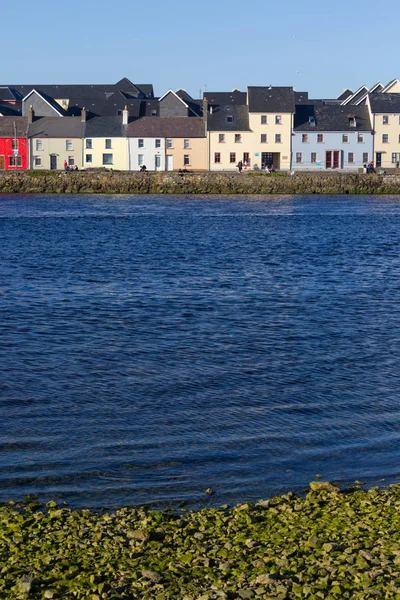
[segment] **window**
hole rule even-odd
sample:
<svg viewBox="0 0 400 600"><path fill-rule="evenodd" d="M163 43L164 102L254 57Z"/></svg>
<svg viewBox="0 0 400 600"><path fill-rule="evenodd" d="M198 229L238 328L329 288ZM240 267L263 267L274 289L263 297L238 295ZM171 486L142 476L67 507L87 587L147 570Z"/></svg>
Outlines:
<svg viewBox="0 0 400 600"><path fill-rule="evenodd" d="M122 114L122 110L120 109L118 110L117 111L117 116L121 116Z"/></svg>
<svg viewBox="0 0 400 600"><path fill-rule="evenodd" d="M67 152L69 150L73 150L73 147L72 140L66 140L66 148Z"/></svg>
<svg viewBox="0 0 400 600"><path fill-rule="evenodd" d="M267 115L261 115L261 124L267 124Z"/></svg>
<svg viewBox="0 0 400 600"><path fill-rule="evenodd" d="M317 134L317 143L323 143L324 139L324 135L322 134Z"/></svg>
<svg viewBox="0 0 400 600"><path fill-rule="evenodd" d="M276 134L275 137L275 143L281 143L281 134Z"/></svg>
<svg viewBox="0 0 400 600"><path fill-rule="evenodd" d="M113 163L113 154L103 154L103 160L102 164L105 165L112 165Z"/></svg>
<svg viewBox="0 0 400 600"><path fill-rule="evenodd" d="M18 150L18 141L17 139L13 139L12 142L12 150Z"/></svg>
<svg viewBox="0 0 400 600"><path fill-rule="evenodd" d="M75 164L74 156L68 156L68 166L74 166Z"/></svg>
<svg viewBox="0 0 400 600"><path fill-rule="evenodd" d="M400 144L400 133L399 135L399 140L398 140Z"/></svg>
<svg viewBox="0 0 400 600"><path fill-rule="evenodd" d="M382 123L385 125L389 124L389 117L388 115L384 115L382 118Z"/></svg>
<svg viewBox="0 0 400 600"><path fill-rule="evenodd" d="M369 161L369 157L368 153L363 153L362 158L362 162L364 163L368 163Z"/></svg>
<svg viewBox="0 0 400 600"><path fill-rule="evenodd" d="M43 150L43 141L39 139L37 139L36 142L36 151L40 151Z"/></svg>
<svg viewBox="0 0 400 600"><path fill-rule="evenodd" d="M92 149L92 139L86 139L86 149Z"/></svg>
<svg viewBox="0 0 400 600"><path fill-rule="evenodd" d="M219 134L219 143L224 143L225 141L225 134Z"/></svg>
<svg viewBox="0 0 400 600"><path fill-rule="evenodd" d="M167 142L167 148L173 148L172 139L168 139Z"/></svg>
<svg viewBox="0 0 400 600"><path fill-rule="evenodd" d="M230 155L230 163L236 163L236 153L231 152Z"/></svg>
<svg viewBox="0 0 400 600"><path fill-rule="evenodd" d="M184 139L184 149L186 149L190 148L190 140L186 139Z"/></svg>
<svg viewBox="0 0 400 600"><path fill-rule="evenodd" d="M392 164L400 164L400 153L392 153Z"/></svg>
<svg viewBox="0 0 400 600"><path fill-rule="evenodd" d="M311 164L316 164L317 160L317 153L313 152L311 154Z"/></svg>
<svg viewBox="0 0 400 600"><path fill-rule="evenodd" d="M235 134L235 143L241 143L241 134Z"/></svg>
<svg viewBox="0 0 400 600"><path fill-rule="evenodd" d="M349 164L353 164L354 162L354 153L350 152L348 154L348 162Z"/></svg>
<svg viewBox="0 0 400 600"><path fill-rule="evenodd" d="M342 137L342 143L347 143L349 142L349 138L348 134L343 134Z"/></svg>
<svg viewBox="0 0 400 600"><path fill-rule="evenodd" d="M105 148L107 149L111 149L112 147L112 140L110 139L106 139L105 142Z"/></svg>
<svg viewBox="0 0 400 600"><path fill-rule="evenodd" d="M302 143L308 143L308 134L302 134Z"/></svg>
<svg viewBox="0 0 400 600"><path fill-rule="evenodd" d="M234 118L233 117L232 115L228 116L227 115L226 121L229 123L233 123Z"/></svg>
<svg viewBox="0 0 400 600"><path fill-rule="evenodd" d="M138 146L139 148L143 148L144 146L144 139L138 139Z"/></svg>
<svg viewBox="0 0 400 600"><path fill-rule="evenodd" d="M22 156L10 156L9 159L9 166L12 167L21 167L22 165Z"/></svg>
<svg viewBox="0 0 400 600"><path fill-rule="evenodd" d="M35 156L34 159L34 166L37 167L42 166L42 157L40 156Z"/></svg>
<svg viewBox="0 0 400 600"><path fill-rule="evenodd" d="M184 166L186 166L190 165L190 155L184 155Z"/></svg>
<svg viewBox="0 0 400 600"><path fill-rule="evenodd" d="M220 163L221 161L221 156L219 152L216 152L214 155L214 163Z"/></svg>
<svg viewBox="0 0 400 600"><path fill-rule="evenodd" d="M267 134L261 134L261 143L267 143Z"/></svg>
<svg viewBox="0 0 400 600"><path fill-rule="evenodd" d="M357 143L364 143L364 134L360 133L358 133L357 138Z"/></svg>
<svg viewBox="0 0 400 600"><path fill-rule="evenodd" d="M276 115L275 118L275 124L281 124L281 115Z"/></svg>
<svg viewBox="0 0 400 600"><path fill-rule="evenodd" d="M296 154L296 163L301 163L302 161L302 153L298 152Z"/></svg>
<svg viewBox="0 0 400 600"><path fill-rule="evenodd" d="M151 116L157 116L157 111L156 110L152 110Z"/></svg>
<svg viewBox="0 0 400 600"><path fill-rule="evenodd" d="M68 99L62 99L61 102L62 108L67 109L68 107Z"/></svg>
<svg viewBox="0 0 400 600"><path fill-rule="evenodd" d="M243 155L243 163L246 163L249 167L250 163L250 159L249 156L250 156L248 152L244 152Z"/></svg>
<svg viewBox="0 0 400 600"><path fill-rule="evenodd" d="M155 142L155 146L156 148L160 148L161 146L161 139L156 139Z"/></svg>
<svg viewBox="0 0 400 600"><path fill-rule="evenodd" d="M389 134L382 134L382 143L387 143L389 142L388 135Z"/></svg>
<svg viewBox="0 0 400 600"><path fill-rule="evenodd" d="M144 164L144 156L143 154L139 154L138 157L138 166L140 166Z"/></svg>
<svg viewBox="0 0 400 600"><path fill-rule="evenodd" d="M156 169L160 168L161 166L161 157L158 155L156 155L155 158L155 165Z"/></svg>
<svg viewBox="0 0 400 600"><path fill-rule="evenodd" d="M92 154L86 154L86 163L92 163Z"/></svg>

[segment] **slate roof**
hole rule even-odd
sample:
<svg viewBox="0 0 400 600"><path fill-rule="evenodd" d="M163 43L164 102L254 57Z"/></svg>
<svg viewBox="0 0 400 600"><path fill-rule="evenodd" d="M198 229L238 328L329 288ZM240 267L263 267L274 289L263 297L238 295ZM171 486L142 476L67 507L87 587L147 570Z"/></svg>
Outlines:
<svg viewBox="0 0 400 600"><path fill-rule="evenodd" d="M84 125L79 117L69 117L65 118L55 117L43 117L36 119L29 125L28 132L28 137L53 138L79 138L83 137Z"/></svg>
<svg viewBox="0 0 400 600"><path fill-rule="evenodd" d="M141 137L198 138L206 137L205 130L204 119L197 117L144 117L128 123L127 132L128 137Z"/></svg>
<svg viewBox="0 0 400 600"><path fill-rule="evenodd" d="M247 93L238 90L234 90L231 92L210 92L204 93L203 97L207 99L209 106L213 106L233 105L242 106L247 104Z"/></svg>
<svg viewBox="0 0 400 600"><path fill-rule="evenodd" d="M59 116L68 116L68 113L50 96L35 89L28 93L26 98L24 98L25 102L23 102L23 111L27 110L30 102L29 98L34 94L35 94L43 98L53 109Z"/></svg>
<svg viewBox="0 0 400 600"><path fill-rule="evenodd" d="M1 86L0 89L0 102L13 102L17 101L20 102L22 98L21 97L21 96L17 91L13 89L8 86Z"/></svg>
<svg viewBox="0 0 400 600"><path fill-rule="evenodd" d="M374 113L400 113L400 93L379 93L373 93L369 95L371 110Z"/></svg>
<svg viewBox="0 0 400 600"><path fill-rule="evenodd" d="M122 116L104 116L97 116L91 118L86 121L84 132L84 137L88 138L105 137L103 138L126 137L126 127L122 123Z"/></svg>
<svg viewBox="0 0 400 600"><path fill-rule="evenodd" d="M294 91L294 94L295 104L307 104L309 103L308 92L300 92Z"/></svg>
<svg viewBox="0 0 400 600"><path fill-rule="evenodd" d="M248 98L249 112L262 113L283 113L285 112L294 113L295 109L295 103L293 87L256 87L250 86L248 89Z"/></svg>
<svg viewBox="0 0 400 600"><path fill-rule="evenodd" d="M1 105L0 103L0 115L5 116L22 116L21 107L21 105Z"/></svg>
<svg viewBox="0 0 400 600"><path fill-rule="evenodd" d="M347 99L348 98L353 95L353 91L350 89L345 89L337 98L337 100L339 100L343 101Z"/></svg>
<svg viewBox="0 0 400 600"><path fill-rule="evenodd" d="M367 106L348 106L320 104L298 105L296 108L294 130L303 131L332 131L339 132L362 131L371 131L371 125ZM356 116L356 127L350 127L349 120L349 116ZM309 117L314 117L316 126L312 126L309 121Z"/></svg>
<svg viewBox="0 0 400 600"><path fill-rule="evenodd" d="M247 106L228 105L226 106L218 106L214 108L212 113L207 115L207 127L208 131L250 131L249 122L249 112ZM228 122L227 118L233 116L233 122Z"/></svg>
<svg viewBox="0 0 400 600"><path fill-rule="evenodd" d="M14 123L16 130L16 134L18 138L27 137L28 125L28 119L25 117L11 117L5 116L0 118L0 138L14 138L15 132L14 127Z"/></svg>
<svg viewBox="0 0 400 600"><path fill-rule="evenodd" d="M193 99L185 90L181 89L176 92L176 95L182 99L189 107L193 112L188 116L195 116L194 113L198 116L202 116L203 112L202 101L203 100Z"/></svg>

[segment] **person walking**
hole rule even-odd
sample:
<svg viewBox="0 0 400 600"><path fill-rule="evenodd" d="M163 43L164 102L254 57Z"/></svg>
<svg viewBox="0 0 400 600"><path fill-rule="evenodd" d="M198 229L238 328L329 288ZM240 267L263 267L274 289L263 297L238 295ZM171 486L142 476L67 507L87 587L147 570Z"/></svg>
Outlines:
<svg viewBox="0 0 400 600"><path fill-rule="evenodd" d="M68 165L66 160L64 160L64 166L63 164L64 168L64 171L67 171L68 169Z"/></svg>
<svg viewBox="0 0 400 600"><path fill-rule="evenodd" d="M237 165L237 166L239 173L241 173L243 168L243 164L242 161L239 161Z"/></svg>

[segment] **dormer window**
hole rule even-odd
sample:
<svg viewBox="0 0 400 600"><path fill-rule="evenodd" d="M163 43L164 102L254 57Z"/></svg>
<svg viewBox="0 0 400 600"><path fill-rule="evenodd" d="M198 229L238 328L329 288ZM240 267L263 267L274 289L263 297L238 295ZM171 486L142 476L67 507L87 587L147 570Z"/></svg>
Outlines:
<svg viewBox="0 0 400 600"><path fill-rule="evenodd" d="M349 115L348 119L349 123L349 127L354 128L356 127L356 119L355 115Z"/></svg>
<svg viewBox="0 0 400 600"><path fill-rule="evenodd" d="M315 121L315 117L313 116L309 116L308 121L308 122L310 126L311 127L315 127L316 123Z"/></svg>
<svg viewBox="0 0 400 600"><path fill-rule="evenodd" d="M233 123L233 119L234 120L232 115L228 116L227 115L226 121L229 123Z"/></svg>

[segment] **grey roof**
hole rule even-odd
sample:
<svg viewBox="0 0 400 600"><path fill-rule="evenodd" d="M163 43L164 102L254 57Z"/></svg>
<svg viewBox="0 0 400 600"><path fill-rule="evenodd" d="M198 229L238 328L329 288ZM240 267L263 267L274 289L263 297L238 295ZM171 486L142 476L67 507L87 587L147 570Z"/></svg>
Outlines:
<svg viewBox="0 0 400 600"><path fill-rule="evenodd" d="M374 113L400 113L400 93L383 93L377 92L369 95L371 110Z"/></svg>
<svg viewBox="0 0 400 600"><path fill-rule="evenodd" d="M294 91L294 94L295 104L307 104L309 103L308 92L300 92Z"/></svg>
<svg viewBox="0 0 400 600"><path fill-rule="evenodd" d="M122 116L104 116L96 116L87 120L84 132L84 137L88 138L105 137L109 138L116 137L126 137L126 127L122 123Z"/></svg>
<svg viewBox="0 0 400 600"><path fill-rule="evenodd" d="M206 137L204 119L197 117L144 117L130 122L127 128L127 133L128 137L142 137L198 138Z"/></svg>
<svg viewBox="0 0 400 600"><path fill-rule="evenodd" d="M27 137L28 125L28 118L19 116L15 117L11 117L5 116L0 118L0 137L5 138L13 138L16 132L17 138Z"/></svg>
<svg viewBox="0 0 400 600"><path fill-rule="evenodd" d="M207 99L208 105L215 106L220 106L233 105L242 106L247 104L247 93L239 90L234 90L231 92L205 92L203 97Z"/></svg>
<svg viewBox="0 0 400 600"><path fill-rule="evenodd" d="M188 105L192 112L189 116L202 116L203 110L202 104L202 100L193 99L185 90L181 89L176 92L176 95L184 101ZM195 113L195 115L192 114Z"/></svg>
<svg viewBox="0 0 400 600"><path fill-rule="evenodd" d="M343 101L353 95L353 91L350 89L345 89L337 98L337 100L339 100Z"/></svg>
<svg viewBox="0 0 400 600"><path fill-rule="evenodd" d="M292 87L252 87L248 87L248 98L249 112L263 113L262 112L268 113L285 112L294 113L295 109L294 91Z"/></svg>
<svg viewBox="0 0 400 600"><path fill-rule="evenodd" d="M207 115L207 127L208 131L250 131L249 122L249 113L248 106L228 105L226 106L218 106L212 110L212 113ZM228 121L228 117L233 117L233 121Z"/></svg>
<svg viewBox="0 0 400 600"><path fill-rule="evenodd" d="M43 117L34 120L29 126L28 133L28 137L55 138L79 138L83 137L83 125L84 125L79 117L66 117L62 118L58 117Z"/></svg>
<svg viewBox="0 0 400 600"><path fill-rule="evenodd" d="M15 90L8 86L1 86L0 89L0 102L10 102L21 101L21 95Z"/></svg>
<svg viewBox="0 0 400 600"><path fill-rule="evenodd" d="M367 106L349 106L318 104L310 104L308 105L300 105L296 106L295 121L295 125L294 129L300 131L332 131L339 132L362 131L371 131L371 125ZM356 127L350 127L350 116L355 116L356 122ZM309 117L313 117L315 121L315 126L312 126L309 121Z"/></svg>
<svg viewBox="0 0 400 600"><path fill-rule="evenodd" d="M5 116L22 116L21 108L21 104L15 105L6 105L8 104L2 105L0 103L0 115Z"/></svg>

